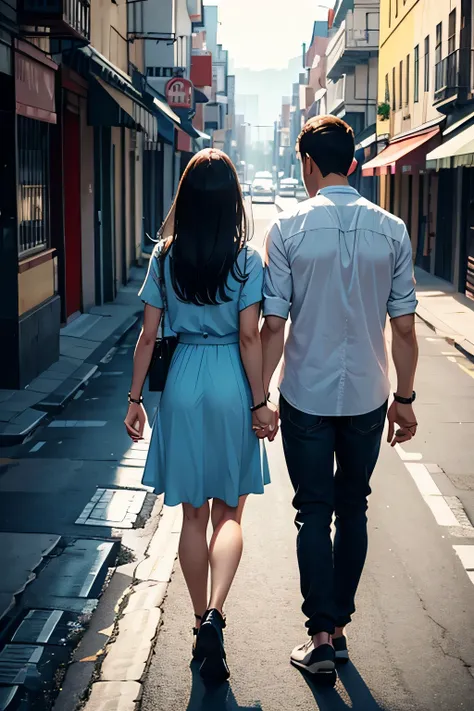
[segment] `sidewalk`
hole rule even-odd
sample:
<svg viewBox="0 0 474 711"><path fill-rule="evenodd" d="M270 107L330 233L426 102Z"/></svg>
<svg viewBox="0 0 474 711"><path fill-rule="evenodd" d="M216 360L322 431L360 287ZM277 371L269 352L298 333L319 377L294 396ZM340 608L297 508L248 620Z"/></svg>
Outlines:
<svg viewBox="0 0 474 711"><path fill-rule="evenodd" d="M419 268L415 268L415 276L417 284L417 294L419 302L417 312L418 316L430 326L438 335L451 341L457 347L468 355L474 358L474 302L456 291L452 284L436 277Z"/></svg>
<svg viewBox="0 0 474 711"><path fill-rule="evenodd" d="M97 364L136 322L141 305L137 293L144 278L145 272L144 268L133 268L131 275L131 281L119 290L116 300L112 303L92 308L88 314L84 314L62 329L60 335L60 359L22 390L0 390L0 447L20 444L38 428L47 418L49 413L56 413L62 409L80 389L86 385L97 369Z"/></svg>

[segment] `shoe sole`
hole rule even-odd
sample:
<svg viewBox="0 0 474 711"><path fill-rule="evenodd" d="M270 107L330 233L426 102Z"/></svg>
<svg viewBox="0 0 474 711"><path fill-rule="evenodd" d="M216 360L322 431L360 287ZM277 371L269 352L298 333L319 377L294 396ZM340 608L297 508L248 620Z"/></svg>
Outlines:
<svg viewBox="0 0 474 711"><path fill-rule="evenodd" d="M226 660L226 655L219 638L217 631L210 624L202 626L200 631L199 648L200 654L204 657L200 669L201 678L206 682L211 683L218 683L226 681L230 676L230 672Z"/></svg>
<svg viewBox="0 0 474 711"><path fill-rule="evenodd" d="M291 664L300 671L308 673L314 681L315 683L330 687L334 687L337 681L337 674L334 662L327 661L318 663L310 666L305 665L291 659Z"/></svg>

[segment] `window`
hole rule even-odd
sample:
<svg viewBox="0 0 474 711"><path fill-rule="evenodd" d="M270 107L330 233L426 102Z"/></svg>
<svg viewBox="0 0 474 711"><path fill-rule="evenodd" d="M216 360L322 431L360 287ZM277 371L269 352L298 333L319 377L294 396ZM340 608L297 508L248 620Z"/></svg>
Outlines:
<svg viewBox="0 0 474 711"><path fill-rule="evenodd" d="M419 44L414 49L414 102L419 102Z"/></svg>
<svg viewBox="0 0 474 711"><path fill-rule="evenodd" d="M391 0L389 0L388 5L388 24L389 28L391 27L391 23L392 9Z"/></svg>
<svg viewBox="0 0 474 711"><path fill-rule="evenodd" d="M395 15L396 19L398 17L399 7L399 0L395 0Z"/></svg>
<svg viewBox="0 0 474 711"><path fill-rule="evenodd" d="M452 54L455 50L456 36L456 8L449 14L448 31L448 54Z"/></svg>
<svg viewBox="0 0 474 711"><path fill-rule="evenodd" d="M442 23L439 23L436 27L436 33L435 56L435 65L440 63L442 58Z"/></svg>
<svg viewBox="0 0 474 711"><path fill-rule="evenodd" d="M402 108L403 98L403 60L400 61L399 70L399 87L398 106L400 108Z"/></svg>
<svg viewBox="0 0 474 711"><path fill-rule="evenodd" d="M406 89L405 100L405 104L407 107L409 103L410 89L410 56L408 53L406 60Z"/></svg>
<svg viewBox="0 0 474 711"><path fill-rule="evenodd" d="M385 76L385 95L384 100L386 104L390 104L390 97L389 80L389 76L387 73Z"/></svg>
<svg viewBox="0 0 474 711"><path fill-rule="evenodd" d="M49 141L49 124L18 115L18 215L19 237L19 251L21 255L48 247L50 239L49 196L49 156L50 152Z"/></svg>
<svg viewBox="0 0 474 711"><path fill-rule="evenodd" d="M393 67L392 72L392 106L391 104L392 110L396 110L396 72L395 67Z"/></svg>
<svg viewBox="0 0 474 711"><path fill-rule="evenodd" d="M424 91L429 93L430 85L430 39L428 35L424 41Z"/></svg>

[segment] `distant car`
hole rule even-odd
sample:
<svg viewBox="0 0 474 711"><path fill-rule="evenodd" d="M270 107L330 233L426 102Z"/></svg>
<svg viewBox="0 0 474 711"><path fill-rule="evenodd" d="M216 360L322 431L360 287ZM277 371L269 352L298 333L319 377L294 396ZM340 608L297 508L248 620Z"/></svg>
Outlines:
<svg viewBox="0 0 474 711"><path fill-rule="evenodd" d="M280 186L279 193L281 197L296 197L296 194L298 186L298 180L294 178L285 178L280 181Z"/></svg>
<svg viewBox="0 0 474 711"><path fill-rule="evenodd" d="M240 182L242 193L244 197L249 196L251 196L251 183L247 182Z"/></svg>
<svg viewBox="0 0 474 711"><path fill-rule="evenodd" d="M253 203L263 199L270 199L273 204L275 202L276 194L275 186L271 177L257 177L260 175L257 173L255 178L252 183L251 193Z"/></svg>
<svg viewBox="0 0 474 711"><path fill-rule="evenodd" d="M259 179L263 178L268 179L272 179L272 175L271 172L267 171L260 171L255 173L255 179Z"/></svg>

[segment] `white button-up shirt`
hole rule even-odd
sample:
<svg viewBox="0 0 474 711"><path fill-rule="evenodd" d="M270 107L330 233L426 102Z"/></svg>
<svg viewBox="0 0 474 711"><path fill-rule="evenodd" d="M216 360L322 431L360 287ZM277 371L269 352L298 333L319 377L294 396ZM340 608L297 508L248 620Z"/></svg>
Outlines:
<svg viewBox="0 0 474 711"><path fill-rule="evenodd" d="M292 319L284 353L284 365L280 387L282 395L292 405L303 412L325 416L347 416L367 413L381 406L389 396L390 388L384 331L387 314L392 318L414 313L416 309L411 243L404 222L363 197L350 186L333 186L322 189L317 196L301 203L292 211L281 213L268 232L266 246L266 272L264 290L264 315Z"/></svg>

